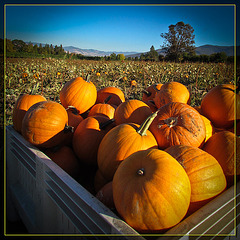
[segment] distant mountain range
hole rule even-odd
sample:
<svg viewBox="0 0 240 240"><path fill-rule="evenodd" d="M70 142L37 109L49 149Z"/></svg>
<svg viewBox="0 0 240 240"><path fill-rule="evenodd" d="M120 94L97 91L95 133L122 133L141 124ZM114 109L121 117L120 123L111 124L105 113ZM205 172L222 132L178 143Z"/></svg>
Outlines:
<svg viewBox="0 0 240 240"><path fill-rule="evenodd" d="M126 52L106 51L101 51L93 49L83 49L76 47L70 46L66 46L64 47L63 47L66 52L81 54L87 56L108 56L112 54L112 53L119 54L123 54L127 57L140 57L142 53L143 54L145 54L148 52ZM206 54L204 55L209 55L221 52L225 52L227 55L228 56L234 56L234 47L232 46L224 46L208 45L204 45L202 46L196 47L196 54L199 55ZM164 55L164 50L160 49L157 49L158 54L160 54ZM239 45L238 48L239 50Z"/></svg>
<svg viewBox="0 0 240 240"><path fill-rule="evenodd" d="M118 54L123 54L127 57L139 57L142 55L140 54L145 54L148 52L128 52L108 51L104 51L93 49L84 49L72 46L64 46L63 49L67 52L72 53L81 54L85 56L109 56L113 53ZM225 52L228 56L234 56L234 46L225 46L207 45L201 45L203 46L196 47L196 54L199 55L206 54L204 55L209 55L221 52ZM164 50L160 49L157 49L158 54L160 54L164 55ZM239 54L240 46L237 46L237 52L239 56ZM37 44L39 47L40 43L33 43L31 44ZM43 47L46 44L42 44Z"/></svg>
<svg viewBox="0 0 240 240"><path fill-rule="evenodd" d="M137 54L137 52L124 52L108 51L103 51L92 49L83 49L72 46L66 46L62 48L66 51L66 52L80 54L87 56L109 56L113 53L118 54L124 54L125 56L130 55Z"/></svg>

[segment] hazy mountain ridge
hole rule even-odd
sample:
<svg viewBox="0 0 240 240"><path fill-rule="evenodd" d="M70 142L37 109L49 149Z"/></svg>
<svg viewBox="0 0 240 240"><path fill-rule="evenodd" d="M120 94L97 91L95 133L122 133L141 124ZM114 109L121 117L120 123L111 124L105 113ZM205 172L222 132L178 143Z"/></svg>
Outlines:
<svg viewBox="0 0 240 240"><path fill-rule="evenodd" d="M138 52L125 52L109 51L103 51L92 49L83 49L72 46L67 46L63 47L66 52L80 54L87 56L108 56L112 54L112 53L119 54L124 54L125 56L128 55L135 54Z"/></svg>
<svg viewBox="0 0 240 240"><path fill-rule="evenodd" d="M104 51L93 49L84 49L72 46L63 46L63 48L66 52L78 54L81 54L85 56L108 56L112 54L112 53L119 54L123 54L127 57L132 57L132 58L141 56L141 54L145 54L148 52L127 52L121 51L123 52L113 51ZM223 46L211 45L208 44L197 47L196 48L196 54L199 55L206 54L204 55L209 55L221 52L225 52L227 56L234 56L234 46ZM158 54L165 55L164 50L160 49L157 49ZM240 46L237 46L237 52L239 56L239 54ZM38 43L32 42L33 45L37 44L39 47L40 43ZM47 44L45 44L41 43L43 47Z"/></svg>

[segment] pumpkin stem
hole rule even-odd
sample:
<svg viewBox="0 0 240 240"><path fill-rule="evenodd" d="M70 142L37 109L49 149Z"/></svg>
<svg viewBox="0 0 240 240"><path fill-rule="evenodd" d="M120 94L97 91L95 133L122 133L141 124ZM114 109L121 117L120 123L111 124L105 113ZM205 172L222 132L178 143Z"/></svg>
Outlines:
<svg viewBox="0 0 240 240"><path fill-rule="evenodd" d="M178 117L171 117L169 118L164 120L164 123L168 125L170 128L176 125L178 121Z"/></svg>
<svg viewBox="0 0 240 240"><path fill-rule="evenodd" d="M66 125L65 125L64 129L64 133L72 132L73 134L74 130L74 127Z"/></svg>
<svg viewBox="0 0 240 240"><path fill-rule="evenodd" d="M89 74L87 74L86 78L86 82L88 82L89 84L90 80L91 75Z"/></svg>
<svg viewBox="0 0 240 240"><path fill-rule="evenodd" d="M142 176L144 175L145 171L145 170L146 169L142 168L137 171L137 175Z"/></svg>
<svg viewBox="0 0 240 240"><path fill-rule="evenodd" d="M152 95L151 94L150 92L146 90L142 90L142 93L146 94L148 97Z"/></svg>
<svg viewBox="0 0 240 240"><path fill-rule="evenodd" d="M153 87L156 92L158 92L161 90L157 89L157 86L156 88L157 84L154 84Z"/></svg>
<svg viewBox="0 0 240 240"><path fill-rule="evenodd" d="M159 110L155 112L148 117L141 125L137 130L137 134L138 132L141 136L145 136L147 135L146 133L149 127L153 121L154 119L157 115Z"/></svg>
<svg viewBox="0 0 240 240"><path fill-rule="evenodd" d="M99 128L102 130L103 130L109 125L115 121L115 119L111 119L107 121L99 124Z"/></svg>
<svg viewBox="0 0 240 240"><path fill-rule="evenodd" d="M30 93L30 95L35 95L37 91L39 86L39 82L37 82L33 87Z"/></svg>
<svg viewBox="0 0 240 240"><path fill-rule="evenodd" d="M104 101L105 104L109 102L109 101L112 97L112 95L109 95Z"/></svg>
<svg viewBox="0 0 240 240"><path fill-rule="evenodd" d="M76 115L79 115L79 110L78 110L73 106L68 106L68 108L66 108L66 112L67 110L71 110L72 113Z"/></svg>

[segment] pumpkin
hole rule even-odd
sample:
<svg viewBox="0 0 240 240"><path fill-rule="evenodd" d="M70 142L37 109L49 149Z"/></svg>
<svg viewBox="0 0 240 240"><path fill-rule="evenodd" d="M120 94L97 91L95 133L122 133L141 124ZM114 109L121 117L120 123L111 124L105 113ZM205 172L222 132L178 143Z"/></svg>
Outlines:
<svg viewBox="0 0 240 240"><path fill-rule="evenodd" d="M66 172L71 176L75 178L80 174L80 165L78 160L75 154L71 148L67 146L59 146L52 148L48 148L45 152L46 155L59 166Z"/></svg>
<svg viewBox="0 0 240 240"><path fill-rule="evenodd" d="M97 96L97 91L95 86L92 82L86 81L81 77L76 77L67 82L63 87L60 92L60 100L62 105L66 108L69 106L74 106L79 112L80 115L88 110L95 104Z"/></svg>
<svg viewBox="0 0 240 240"><path fill-rule="evenodd" d="M153 100L154 100L156 106L159 108L168 103L173 102L189 103L190 101L190 94L186 86L178 82L167 82L161 87L160 91L157 92Z"/></svg>
<svg viewBox="0 0 240 240"><path fill-rule="evenodd" d="M154 83L156 84L153 84L146 88L146 90L143 90L142 93L142 101L146 102L150 100L153 100L156 94L161 88L163 84L159 83Z"/></svg>
<svg viewBox="0 0 240 240"><path fill-rule="evenodd" d="M88 114L88 116L102 115L108 117L109 119L113 119L114 118L115 108L115 107L107 103L111 99L112 95L108 95L110 96L103 102L105 103L98 103L93 106L90 110Z"/></svg>
<svg viewBox="0 0 240 240"><path fill-rule="evenodd" d="M113 197L112 185L112 181L106 184L97 192L96 197L99 200L106 206L110 209L112 210L116 209L115 208Z"/></svg>
<svg viewBox="0 0 240 240"><path fill-rule="evenodd" d="M236 175L240 176L240 154L239 150L240 148L240 144L239 137L238 137L233 133L229 131L223 131L215 133L212 137L210 137L203 147L203 150L215 157L221 166L227 179L229 186L233 183L234 176L236 170ZM236 148L235 147L236 144Z"/></svg>
<svg viewBox="0 0 240 240"><path fill-rule="evenodd" d="M41 95L29 94L24 94L19 96L14 106L13 111L12 119L14 128L17 132L21 133L22 123L24 117L28 109L34 104L38 102L45 101L46 101L46 98Z"/></svg>
<svg viewBox="0 0 240 240"><path fill-rule="evenodd" d="M149 101L144 101L144 103L145 103L149 106L152 111L152 112L156 112L158 109L155 104L153 100L147 100Z"/></svg>
<svg viewBox="0 0 240 240"><path fill-rule="evenodd" d="M161 231L172 227L180 222L184 217L187 212L190 203L191 189L189 178L183 168L170 154L158 149L149 149L147 150L139 151L132 154L123 161L118 168L114 176L112 185L113 189L113 197L115 206L117 211L120 215L131 227L140 232L146 232Z"/></svg>
<svg viewBox="0 0 240 240"><path fill-rule="evenodd" d="M200 114L192 107L187 104L182 103L178 102L171 102L158 109L157 117L153 121L149 129L155 137L158 143L159 149L164 149L173 145L180 145L178 144L200 147L204 142L206 135L205 125L203 120Z"/></svg>
<svg viewBox="0 0 240 240"><path fill-rule="evenodd" d="M205 126L206 134L205 141L207 141L214 133L214 128L210 120L204 116L202 114L201 116L204 122Z"/></svg>
<svg viewBox="0 0 240 240"><path fill-rule="evenodd" d="M96 103L103 103L108 96L110 95L112 96L108 103L109 104L117 106L126 100L124 94L121 89L120 89L116 87L108 86L110 87L105 87L98 90L97 93L97 98Z"/></svg>
<svg viewBox="0 0 240 240"><path fill-rule="evenodd" d="M83 120L78 126L74 133L73 138L73 147L74 151L80 160L85 163L88 164L97 166L97 153L99 145L101 141L104 136L109 130L115 126L114 120L109 120L109 118L102 116L97 116L89 117Z"/></svg>
<svg viewBox="0 0 240 240"><path fill-rule="evenodd" d="M101 173L99 169L97 169L94 177L94 188L96 193L105 185L109 182L109 181L105 179L102 173Z"/></svg>
<svg viewBox="0 0 240 240"><path fill-rule="evenodd" d="M79 124L83 119L83 118L79 113L79 112L75 107L71 106L70 106L66 109L68 116L68 125L73 127L73 131L69 131L66 137L66 142L65 140L66 145L72 146L72 144L73 134Z"/></svg>
<svg viewBox="0 0 240 240"><path fill-rule="evenodd" d="M218 162L213 156L202 150L198 148L190 146L182 145L177 145L169 147L165 151L173 157L182 165L186 172L189 178L191 185L191 202L198 202L206 200L216 196L222 192L226 187L226 179L221 166Z"/></svg>
<svg viewBox="0 0 240 240"><path fill-rule="evenodd" d="M128 100L120 104L116 109L114 114L114 118L116 122L117 125L124 123L134 123L141 124L146 118L152 114L152 111L149 106L142 101L140 100L134 99L130 99L132 100Z"/></svg>
<svg viewBox="0 0 240 240"><path fill-rule="evenodd" d="M72 128L68 124L68 117L67 112L63 106L59 103L52 101L43 101L35 104L30 107L26 113L23 119L22 126L22 134L25 139L31 143L36 146L49 148L57 145L61 143L65 140L66 134L68 131L72 131Z"/></svg>
<svg viewBox="0 0 240 240"><path fill-rule="evenodd" d="M228 128L233 127L234 121L235 119L238 120L240 119L240 95L235 93L236 86L229 84L223 84L212 88L203 98L201 102L201 104L202 114L208 118L213 124L215 127L220 128ZM234 103L236 100L236 104Z"/></svg>
<svg viewBox="0 0 240 240"><path fill-rule="evenodd" d="M97 160L99 169L106 180L111 181L115 172L119 165L123 160L134 152L151 148L157 148L157 144L156 140L152 134L148 129L149 126L153 120L157 113L154 113L150 116L140 125L132 123L127 123L118 125L109 131L103 138L99 146Z"/></svg>

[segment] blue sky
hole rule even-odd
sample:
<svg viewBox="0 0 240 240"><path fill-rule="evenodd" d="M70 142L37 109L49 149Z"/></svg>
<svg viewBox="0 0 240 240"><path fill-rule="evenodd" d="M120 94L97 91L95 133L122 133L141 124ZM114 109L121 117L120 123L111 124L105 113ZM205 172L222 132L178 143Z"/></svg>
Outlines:
<svg viewBox="0 0 240 240"><path fill-rule="evenodd" d="M157 49L163 44L163 39L159 34L168 32L168 26L177 22L182 21L189 24L193 27L195 36L195 46L199 46L207 44L226 46L230 46L234 45L234 9L233 5L215 5L211 6L207 5L195 5L191 6L187 5L151 5L134 5L130 6L124 5L117 6L109 5L97 5L93 6L73 5L55 5L51 6L47 5L34 6L20 5L7 5L5 14L6 37L11 40L16 39L20 39L24 41L47 43L55 45L73 46L85 49L94 49L106 51L132 51L141 52L148 51L152 45Z"/></svg>

